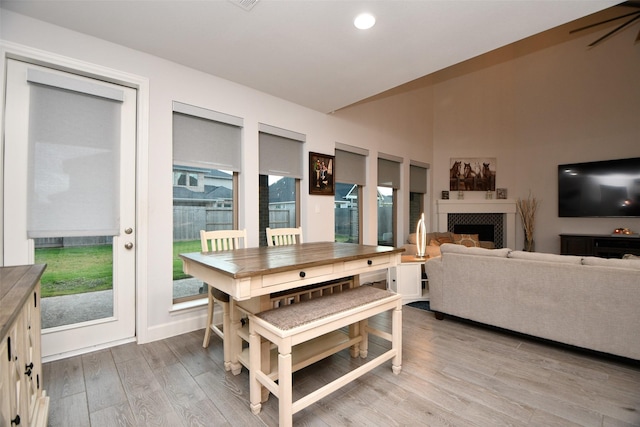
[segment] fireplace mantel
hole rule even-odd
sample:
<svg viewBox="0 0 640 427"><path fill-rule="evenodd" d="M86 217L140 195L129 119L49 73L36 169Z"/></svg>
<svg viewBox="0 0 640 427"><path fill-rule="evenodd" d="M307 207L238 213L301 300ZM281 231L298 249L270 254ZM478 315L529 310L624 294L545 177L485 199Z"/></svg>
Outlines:
<svg viewBox="0 0 640 427"><path fill-rule="evenodd" d="M436 200L437 229L441 232L448 231L448 214L453 213L501 213L505 215L505 224L504 228L505 232L504 241L508 248L515 248L516 226L516 216L517 210L516 205L516 201L512 199L491 199L447 200Z"/></svg>

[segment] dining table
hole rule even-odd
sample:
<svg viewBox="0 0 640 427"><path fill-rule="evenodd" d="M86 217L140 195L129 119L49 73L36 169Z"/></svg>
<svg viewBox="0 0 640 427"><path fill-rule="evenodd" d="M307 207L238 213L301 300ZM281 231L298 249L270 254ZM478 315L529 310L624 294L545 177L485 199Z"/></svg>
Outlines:
<svg viewBox="0 0 640 427"><path fill-rule="evenodd" d="M271 295L292 292L296 289L321 284L339 279L350 278L352 286L360 286L360 274L372 273L384 270L386 274L400 263L403 248L335 242L311 242L285 246L264 246L238 249L227 251L183 253L179 255L183 262L184 272L229 295L230 307L231 331L224 331L224 339L229 341L231 349L231 360L226 368L236 375L240 373L243 365L248 368L248 362L242 356L242 313L258 313L272 308ZM270 363L265 359L264 364Z"/></svg>

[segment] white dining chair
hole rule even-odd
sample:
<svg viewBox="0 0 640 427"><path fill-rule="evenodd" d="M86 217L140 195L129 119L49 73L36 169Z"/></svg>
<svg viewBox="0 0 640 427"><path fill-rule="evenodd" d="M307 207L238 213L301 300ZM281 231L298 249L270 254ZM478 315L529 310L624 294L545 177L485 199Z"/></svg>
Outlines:
<svg viewBox="0 0 640 427"><path fill-rule="evenodd" d="M204 349L208 347L212 330L223 340L223 349L225 369L230 370L231 350L228 340L224 340L224 333L230 330L230 318L229 295L215 288L212 284L208 284L208 304L207 325L203 342ZM230 230L200 231L201 241L201 247L203 252L211 252L235 250L246 246L246 241L247 237L245 228L242 230ZM222 326L214 324L214 307L216 303L222 308L223 314Z"/></svg>
<svg viewBox="0 0 640 427"><path fill-rule="evenodd" d="M303 243L302 227L294 228L277 228L273 229L268 227L266 229L267 242L268 246L281 246L288 245L299 244Z"/></svg>

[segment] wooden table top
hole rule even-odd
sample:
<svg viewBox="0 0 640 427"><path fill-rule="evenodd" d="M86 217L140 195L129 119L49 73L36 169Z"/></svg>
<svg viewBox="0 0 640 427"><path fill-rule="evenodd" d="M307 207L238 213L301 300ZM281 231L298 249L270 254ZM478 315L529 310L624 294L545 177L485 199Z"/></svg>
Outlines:
<svg viewBox="0 0 640 427"><path fill-rule="evenodd" d="M275 273L330 264L392 254L401 253L405 249L385 246L362 245L349 243L321 242L314 242L285 246L259 247L240 249L231 251L186 253L178 255L183 259L199 263L236 279Z"/></svg>

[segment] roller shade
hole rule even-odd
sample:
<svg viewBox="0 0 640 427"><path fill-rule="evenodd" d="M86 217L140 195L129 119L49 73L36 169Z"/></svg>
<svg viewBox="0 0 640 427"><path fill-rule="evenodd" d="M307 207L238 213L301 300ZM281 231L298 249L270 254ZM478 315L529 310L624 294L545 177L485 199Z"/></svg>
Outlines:
<svg viewBox="0 0 640 427"><path fill-rule="evenodd" d="M239 172L241 168L241 143L242 119L206 109L179 103L174 103L173 122L173 159L174 165L187 166L210 169L218 169Z"/></svg>
<svg viewBox="0 0 640 427"><path fill-rule="evenodd" d="M294 178L303 179L303 139L295 139L289 138L297 135L292 132L285 133L290 137L259 131L259 173L262 175L271 175L284 176ZM271 130L263 127L261 129Z"/></svg>
<svg viewBox="0 0 640 427"><path fill-rule="evenodd" d="M378 186L389 187L396 189L400 189L400 163L398 162L382 158L378 158Z"/></svg>
<svg viewBox="0 0 640 427"><path fill-rule="evenodd" d="M123 94L117 89L111 89L87 82L77 82L73 79L39 71L27 73L30 84L29 157L29 183L27 233L29 238L68 236L118 235L119 223L119 170L121 113Z"/></svg>
<svg viewBox="0 0 640 427"><path fill-rule="evenodd" d="M410 165L410 192L427 194L427 170L426 168L414 165Z"/></svg>
<svg viewBox="0 0 640 427"><path fill-rule="evenodd" d="M335 178L336 182L361 185L362 186L366 185L366 156L347 151L336 149L335 154L336 161Z"/></svg>

